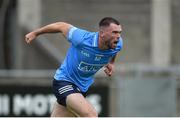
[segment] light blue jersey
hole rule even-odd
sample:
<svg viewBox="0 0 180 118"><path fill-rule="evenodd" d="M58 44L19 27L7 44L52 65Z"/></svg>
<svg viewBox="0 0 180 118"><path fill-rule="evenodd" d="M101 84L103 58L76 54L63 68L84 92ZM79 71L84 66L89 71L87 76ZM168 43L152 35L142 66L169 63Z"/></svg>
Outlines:
<svg viewBox="0 0 180 118"><path fill-rule="evenodd" d="M69 31L67 35L68 40L71 44L70 48L69 48L66 56L64 61L59 68L58 68L54 77L57 80L63 80L71 82L78 86L82 92L86 92L90 86L94 81L93 77L96 72L110 61L112 57L116 55L116 53L120 51L122 47L123 43L122 38L120 38L116 48L114 49L104 50L100 50L98 47L98 32L91 32L74 27L72 27Z"/></svg>

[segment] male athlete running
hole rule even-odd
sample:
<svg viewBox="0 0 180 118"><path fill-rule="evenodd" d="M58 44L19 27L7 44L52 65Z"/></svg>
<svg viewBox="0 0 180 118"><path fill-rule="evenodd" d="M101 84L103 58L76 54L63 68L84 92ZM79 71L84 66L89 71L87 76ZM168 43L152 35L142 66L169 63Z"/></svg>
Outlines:
<svg viewBox="0 0 180 118"><path fill-rule="evenodd" d="M64 61L61 65L57 70L54 76L53 85L53 91L57 99L52 112L51 117L69 117L73 116L88 117L99 117L96 111L94 108L84 97L87 91L90 86L94 81L93 75L101 68L105 66L105 73L109 76L111 76L114 70L114 63L116 55L121 49L123 44L122 38L120 36L122 30L121 26L117 20L111 17L104 17L99 23L99 32L90 32L79 28L67 23L63 22L59 22L50 24L43 27L35 30L27 34L25 37L26 42L29 43L33 40L38 36L42 34L49 33L62 33L67 39L71 44Z"/></svg>

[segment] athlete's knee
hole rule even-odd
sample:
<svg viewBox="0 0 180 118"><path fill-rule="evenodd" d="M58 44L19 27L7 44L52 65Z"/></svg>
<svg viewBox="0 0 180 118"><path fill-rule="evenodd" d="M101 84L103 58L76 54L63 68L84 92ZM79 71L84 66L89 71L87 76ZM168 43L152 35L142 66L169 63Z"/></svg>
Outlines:
<svg viewBox="0 0 180 118"><path fill-rule="evenodd" d="M98 113L95 111L91 112L88 116L89 117L98 117Z"/></svg>
<svg viewBox="0 0 180 118"><path fill-rule="evenodd" d="M88 111L90 110L84 110L82 114L82 117L98 117L98 113L94 110Z"/></svg>

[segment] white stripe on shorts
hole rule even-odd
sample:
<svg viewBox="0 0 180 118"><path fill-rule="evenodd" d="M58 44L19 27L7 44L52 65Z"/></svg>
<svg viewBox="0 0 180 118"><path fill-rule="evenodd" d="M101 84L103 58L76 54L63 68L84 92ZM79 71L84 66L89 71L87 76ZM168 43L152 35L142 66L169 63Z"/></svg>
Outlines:
<svg viewBox="0 0 180 118"><path fill-rule="evenodd" d="M58 89L60 94L62 94L69 91L73 90L73 89L72 85L67 85L63 87L59 89Z"/></svg>

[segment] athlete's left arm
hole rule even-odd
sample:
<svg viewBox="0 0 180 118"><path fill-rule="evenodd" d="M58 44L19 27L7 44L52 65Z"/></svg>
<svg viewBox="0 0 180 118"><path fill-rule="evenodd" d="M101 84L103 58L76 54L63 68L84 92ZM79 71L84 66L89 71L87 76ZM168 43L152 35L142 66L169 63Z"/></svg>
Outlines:
<svg viewBox="0 0 180 118"><path fill-rule="evenodd" d="M105 70L103 71L107 74L105 75L111 76L114 71L114 67L115 69L114 64L115 60L116 56L117 55L113 56L107 65L105 65Z"/></svg>

